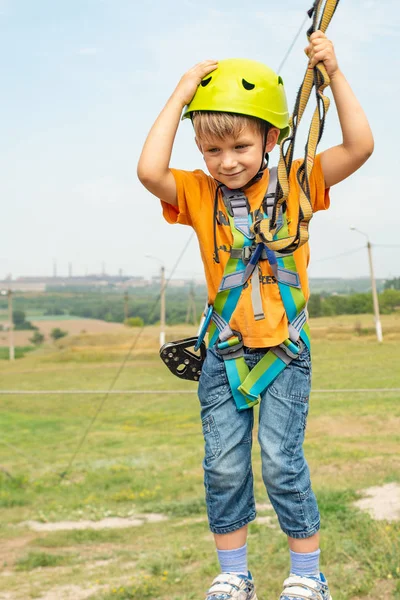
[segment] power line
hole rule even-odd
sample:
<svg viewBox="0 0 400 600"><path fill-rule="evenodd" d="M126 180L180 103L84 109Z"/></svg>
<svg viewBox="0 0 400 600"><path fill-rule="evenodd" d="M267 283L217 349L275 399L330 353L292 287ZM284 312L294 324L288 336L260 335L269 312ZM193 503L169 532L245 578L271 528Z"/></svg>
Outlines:
<svg viewBox="0 0 400 600"><path fill-rule="evenodd" d="M0 395L84 395L88 394L93 395L109 394L118 395L174 395L197 394L197 389L163 389L137 390L131 390L44 390L0 390ZM400 392L400 387L395 387L391 388L350 388L320 389L313 389L311 393L357 393L357 392L374 393L378 392L381 393ZM15 447L0 439L1 443L11 448L23 456L28 460L28 457Z"/></svg>
<svg viewBox="0 0 400 600"><path fill-rule="evenodd" d="M362 246L355 249L337 254L332 256L320 258L321 259L315 259L313 260L313 264L317 262L320 262L333 259L344 256L348 256L357 252L363 249L365 249L365 246Z"/></svg>
<svg viewBox="0 0 400 600"><path fill-rule="evenodd" d="M303 21L299 29L293 39L286 53L277 70L278 75L281 71L294 46L304 26L308 20L309 18L308 14L306 14L306 16Z"/></svg>

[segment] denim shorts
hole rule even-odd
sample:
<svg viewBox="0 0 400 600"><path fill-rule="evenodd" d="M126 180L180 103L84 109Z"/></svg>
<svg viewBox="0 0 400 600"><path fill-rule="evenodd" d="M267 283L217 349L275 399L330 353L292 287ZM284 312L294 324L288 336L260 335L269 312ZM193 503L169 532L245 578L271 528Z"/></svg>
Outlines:
<svg viewBox="0 0 400 600"><path fill-rule="evenodd" d="M261 450L263 480L270 500L277 514L281 528L288 536L300 539L310 537L320 529L320 518L316 499L311 487L309 469L303 453L303 444L308 410L311 381L311 360L309 351L306 347L299 357L291 362L262 394L259 412L259 431L258 438ZM200 379L198 393L201 406L202 426L205 444L205 455L203 463L208 517L211 531L220 534L233 532L256 518L251 458L254 409L238 411L230 390L223 360L212 347L207 352ZM264 355L262 351L245 352L245 360L251 370Z"/></svg>

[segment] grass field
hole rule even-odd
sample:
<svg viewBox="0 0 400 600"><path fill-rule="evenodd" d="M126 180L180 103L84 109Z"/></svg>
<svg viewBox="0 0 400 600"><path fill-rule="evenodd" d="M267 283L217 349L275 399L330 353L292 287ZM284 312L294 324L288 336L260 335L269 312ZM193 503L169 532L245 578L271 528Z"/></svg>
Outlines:
<svg viewBox="0 0 400 600"><path fill-rule="evenodd" d="M139 390L136 395L112 394L107 400L65 478L61 477L104 396L87 394L0 395L0 516L0 599L79 600L85 598L100 600L199 600L219 568L205 516L201 461L203 447L195 385L175 379L161 363L156 354L157 329L145 329L114 386L118 390ZM378 346L371 331L371 315L357 317L319 320L313 323L313 390L332 390L312 393L306 443L306 451L322 516L323 568L330 581L334 600L400 598L400 521L376 521L352 505L366 487L400 481L400 392L336 392L341 389L400 388L399 319L392 316L384 321L385 344ZM108 390L138 330L65 337L58 346L41 349L13 363L0 362L0 390ZM259 519L250 525L249 548L251 567L257 582L259 600L277 600L289 565L285 536L281 533L261 482L259 452L256 441L253 454ZM99 521L117 517L131 520L130 527L102 529L55 530L61 522ZM169 339L193 333L184 327L166 332ZM28 521L35 521L45 529L34 531ZM155 394L143 393L150 388Z"/></svg>

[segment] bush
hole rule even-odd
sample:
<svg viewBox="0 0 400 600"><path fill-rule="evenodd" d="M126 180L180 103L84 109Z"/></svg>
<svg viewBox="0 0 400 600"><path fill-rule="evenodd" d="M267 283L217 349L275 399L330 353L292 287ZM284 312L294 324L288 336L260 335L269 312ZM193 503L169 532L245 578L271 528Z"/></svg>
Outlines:
<svg viewBox="0 0 400 600"><path fill-rule="evenodd" d="M400 290L394 289L386 289L383 293L379 294L379 303L381 310L382 314L390 314L400 308Z"/></svg>
<svg viewBox="0 0 400 600"><path fill-rule="evenodd" d="M144 322L142 318L140 317L130 317L127 319L125 319L124 324L129 327L142 327L144 326Z"/></svg>
<svg viewBox="0 0 400 600"><path fill-rule="evenodd" d="M26 318L26 315L24 311L20 310L13 310L12 318L15 327L24 323Z"/></svg>
<svg viewBox="0 0 400 600"><path fill-rule="evenodd" d="M31 338L28 340L36 346L37 346L41 345L44 342L45 338L45 336L38 330L36 330Z"/></svg>
<svg viewBox="0 0 400 600"><path fill-rule="evenodd" d="M68 335L68 332L60 329L60 328L56 327L58 328L53 328L50 334L51 338L55 341L64 337Z"/></svg>
<svg viewBox="0 0 400 600"><path fill-rule="evenodd" d="M17 330L34 330L37 328L30 322L25 320L26 318L25 312L17 309L18 310L13 310L13 314L12 317L14 325L14 329Z"/></svg>

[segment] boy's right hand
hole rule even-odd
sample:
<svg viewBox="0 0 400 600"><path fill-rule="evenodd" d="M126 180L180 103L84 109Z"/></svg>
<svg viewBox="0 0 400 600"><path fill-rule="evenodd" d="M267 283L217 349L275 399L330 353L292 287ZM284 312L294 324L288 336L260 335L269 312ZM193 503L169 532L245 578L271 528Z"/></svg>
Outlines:
<svg viewBox="0 0 400 600"><path fill-rule="evenodd" d="M179 82L173 94L182 104L182 108L190 103L190 102L194 96L201 81L205 76L215 70L218 65L218 61L214 60L206 60L197 64L184 74Z"/></svg>
<svg viewBox="0 0 400 600"><path fill-rule="evenodd" d="M142 151L137 170L138 176L143 185L154 195L172 206L178 206L176 182L169 165L176 132L181 118L182 110L193 98L202 79L217 68L218 64L217 60L206 60L192 67L181 79L171 97L155 122L148 135Z"/></svg>

